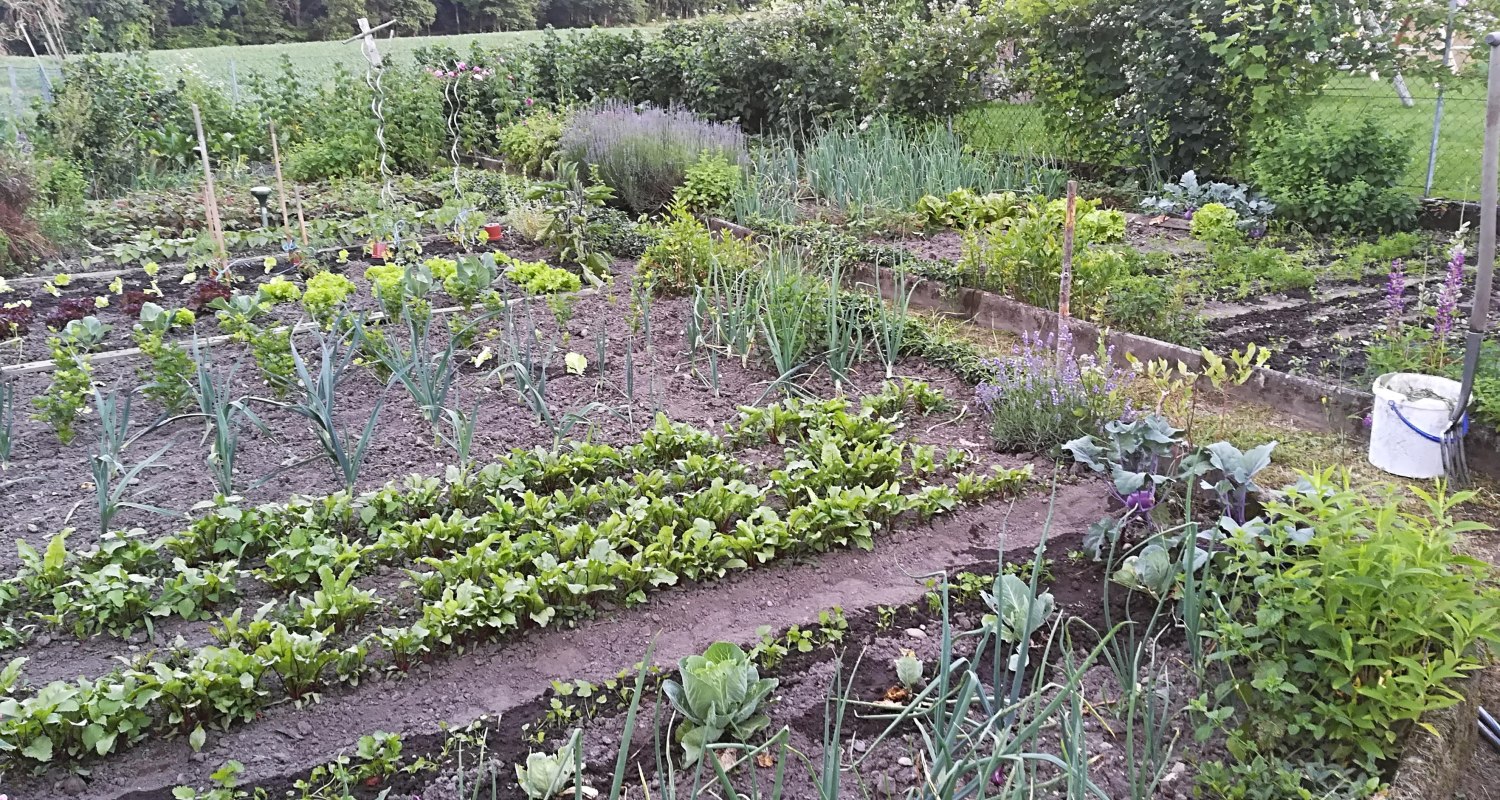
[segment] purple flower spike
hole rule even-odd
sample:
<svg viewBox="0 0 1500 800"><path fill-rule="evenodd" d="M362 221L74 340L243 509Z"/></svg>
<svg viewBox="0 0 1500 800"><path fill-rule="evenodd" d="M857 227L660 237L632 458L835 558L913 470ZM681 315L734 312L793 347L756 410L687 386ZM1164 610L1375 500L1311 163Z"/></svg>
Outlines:
<svg viewBox="0 0 1500 800"><path fill-rule="evenodd" d="M1394 333L1400 329L1405 311L1405 298L1406 278L1404 271L1403 262L1399 259L1394 259L1391 265L1387 287L1387 328Z"/></svg>
<svg viewBox="0 0 1500 800"><path fill-rule="evenodd" d="M1436 311L1435 336L1440 341L1452 331L1455 314L1464 278L1463 271L1465 259L1465 254L1462 242L1457 242L1452 249L1444 284L1439 295Z"/></svg>

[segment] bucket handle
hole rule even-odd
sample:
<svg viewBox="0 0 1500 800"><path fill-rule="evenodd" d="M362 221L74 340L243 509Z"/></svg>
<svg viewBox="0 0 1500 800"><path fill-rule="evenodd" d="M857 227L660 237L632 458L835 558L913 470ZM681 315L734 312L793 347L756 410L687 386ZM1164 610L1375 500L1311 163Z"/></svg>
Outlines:
<svg viewBox="0 0 1500 800"><path fill-rule="evenodd" d="M1430 442L1442 444L1447 436L1439 436L1430 434L1420 429L1404 416L1393 399L1387 402L1390 409L1402 423L1406 425L1410 430ZM1462 427L1459 437L1466 436L1470 422L1466 412L1461 418Z"/></svg>

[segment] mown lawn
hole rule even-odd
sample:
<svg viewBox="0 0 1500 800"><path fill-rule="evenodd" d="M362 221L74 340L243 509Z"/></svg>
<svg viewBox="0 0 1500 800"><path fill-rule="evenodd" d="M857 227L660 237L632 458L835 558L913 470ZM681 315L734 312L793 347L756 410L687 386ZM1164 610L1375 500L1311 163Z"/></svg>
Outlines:
<svg viewBox="0 0 1500 800"><path fill-rule="evenodd" d="M1437 91L1430 83L1412 81L1409 86L1415 100L1411 107L1402 106L1389 82L1351 76L1339 79L1322 95L1310 101L1312 113L1338 115L1369 113L1377 115L1387 126L1407 131L1412 144L1411 162L1402 185L1419 195L1424 189ZM1484 119L1484 82L1464 79L1453 84L1447 90L1431 196L1453 199L1477 199ZM974 146L1030 155L1064 159L1071 157L1064 137L1055 134L1034 105L995 103L967 112L957 123Z"/></svg>
<svg viewBox="0 0 1500 800"><path fill-rule="evenodd" d="M301 75L312 76L324 74L339 64L361 73L366 63L356 43L345 44L337 40L284 44L224 46L151 51L147 56L158 65L172 65L191 70L227 85L233 75L237 75L242 88L250 72L270 73L279 70L282 57L287 56ZM436 36L381 38L378 47L385 57L408 60L416 49L445 44L461 51L467 51L473 41L489 47L522 44L540 39L545 33L540 30ZM41 93L42 80L36 59L19 56L0 56L0 67L15 66L18 93L27 100ZM8 101L10 90L7 77L0 75L0 101ZM56 81L59 69L58 60L48 58L48 71ZM585 33L591 30L628 30L628 28L560 30L560 34Z"/></svg>

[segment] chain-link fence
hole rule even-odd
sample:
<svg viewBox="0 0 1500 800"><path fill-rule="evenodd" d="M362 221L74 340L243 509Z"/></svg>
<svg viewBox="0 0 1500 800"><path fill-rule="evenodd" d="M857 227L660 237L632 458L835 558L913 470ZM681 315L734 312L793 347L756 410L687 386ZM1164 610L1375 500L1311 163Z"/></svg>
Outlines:
<svg viewBox="0 0 1500 800"><path fill-rule="evenodd" d="M1415 195L1454 200L1477 200L1479 193L1480 159L1484 135L1485 93L1484 78L1472 74L1455 77L1442 87L1422 79L1397 82L1388 77L1345 75L1336 79L1319 94L1307 99L1308 114L1343 116L1366 114L1375 116L1387 130L1399 131L1410 140L1410 161L1400 186ZM958 122L967 139L976 147L1027 156L1078 162L1079 158L1068 147L1067 138L1052 131L1036 104L996 102L965 114Z"/></svg>

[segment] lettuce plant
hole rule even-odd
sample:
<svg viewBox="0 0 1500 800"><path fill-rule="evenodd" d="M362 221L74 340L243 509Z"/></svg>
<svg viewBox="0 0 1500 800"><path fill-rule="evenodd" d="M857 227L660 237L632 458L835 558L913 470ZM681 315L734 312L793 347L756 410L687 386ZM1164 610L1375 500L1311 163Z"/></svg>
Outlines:
<svg viewBox="0 0 1500 800"><path fill-rule="evenodd" d="M668 680L663 683L663 690L674 707L687 721L679 730L678 737L684 749L687 764L697 763L706 748L728 734L742 743L768 725L769 717L758 712L761 704L778 683L776 679L761 679L755 666L742 649L731 643L719 642L712 645L701 655L686 656L679 662L680 682Z"/></svg>

